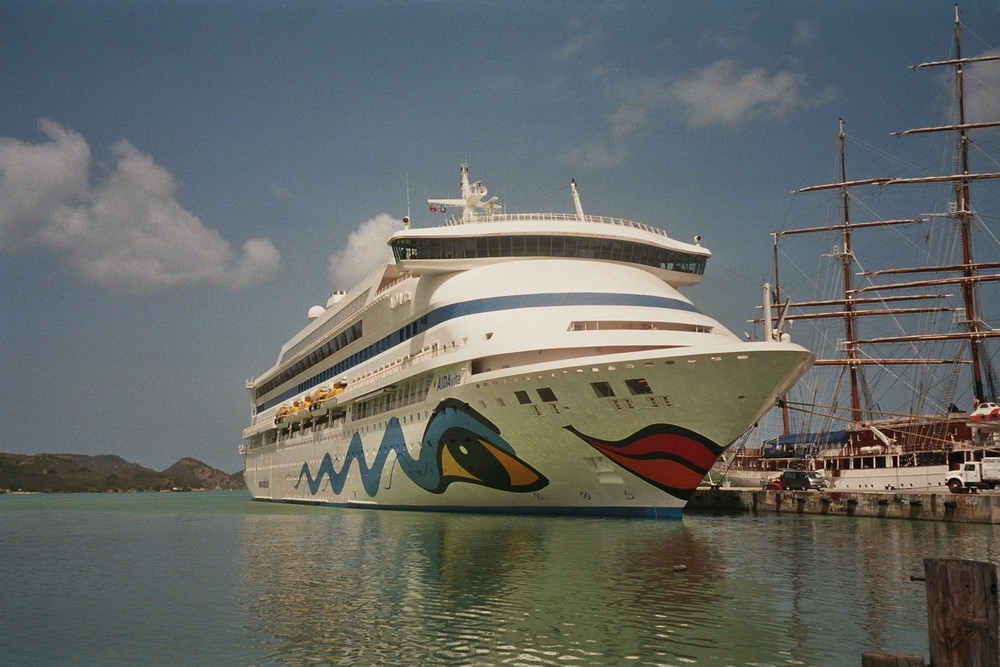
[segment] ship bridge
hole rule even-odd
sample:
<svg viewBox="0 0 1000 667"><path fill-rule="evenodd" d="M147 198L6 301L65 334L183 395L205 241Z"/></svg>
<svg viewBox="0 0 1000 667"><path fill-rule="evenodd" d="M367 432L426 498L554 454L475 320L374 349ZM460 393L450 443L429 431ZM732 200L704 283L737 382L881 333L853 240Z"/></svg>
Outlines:
<svg viewBox="0 0 1000 667"><path fill-rule="evenodd" d="M633 264L653 273L675 287L693 285L701 282L710 252L702 246L677 242L658 229L630 221L612 218L550 214L506 214L453 220L451 224L431 228L402 230L388 240L399 269L415 274L438 273L468 270L490 263L529 258L562 258L606 261Z"/></svg>

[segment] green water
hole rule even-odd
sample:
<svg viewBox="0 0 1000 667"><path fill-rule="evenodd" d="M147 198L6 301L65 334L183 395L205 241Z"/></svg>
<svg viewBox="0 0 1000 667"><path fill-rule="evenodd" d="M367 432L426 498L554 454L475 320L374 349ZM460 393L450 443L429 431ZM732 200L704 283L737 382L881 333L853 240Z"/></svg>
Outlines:
<svg viewBox="0 0 1000 667"><path fill-rule="evenodd" d="M995 527L835 517L688 516L682 521L463 515L318 508L251 502L245 493L0 495L0 665L858 665L864 649L927 654L924 584L908 581L928 556L1000 561L1000 541Z"/></svg>

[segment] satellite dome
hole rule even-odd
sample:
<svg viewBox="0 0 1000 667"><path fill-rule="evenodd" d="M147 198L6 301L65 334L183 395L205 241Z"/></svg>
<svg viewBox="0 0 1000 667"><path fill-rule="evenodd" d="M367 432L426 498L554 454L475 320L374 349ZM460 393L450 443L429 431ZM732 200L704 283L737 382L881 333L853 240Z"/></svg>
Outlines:
<svg viewBox="0 0 1000 667"><path fill-rule="evenodd" d="M318 305L316 305L311 307L308 311L307 316L310 321L313 321L319 317L325 312L325 307Z"/></svg>

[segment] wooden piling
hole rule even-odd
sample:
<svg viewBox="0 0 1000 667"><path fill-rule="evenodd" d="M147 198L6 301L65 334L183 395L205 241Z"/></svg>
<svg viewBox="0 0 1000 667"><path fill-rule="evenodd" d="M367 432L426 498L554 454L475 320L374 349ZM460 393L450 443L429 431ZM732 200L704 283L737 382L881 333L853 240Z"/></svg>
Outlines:
<svg viewBox="0 0 1000 667"><path fill-rule="evenodd" d="M951 559L924 559L930 662L931 667L1000 667L1000 640L997 633L1000 620L996 566L992 563ZM924 667L923 657L917 656L865 651L862 655L862 667ZM910 580L921 580L914 576Z"/></svg>
<svg viewBox="0 0 1000 667"><path fill-rule="evenodd" d="M998 639L998 593L996 568L993 563L948 559L924 559L926 585L930 663L935 667L998 667L1000 663L1000 643Z"/></svg>
<svg viewBox="0 0 1000 667"><path fill-rule="evenodd" d="M902 655L879 652L864 652L862 655L862 667L925 667L923 656Z"/></svg>

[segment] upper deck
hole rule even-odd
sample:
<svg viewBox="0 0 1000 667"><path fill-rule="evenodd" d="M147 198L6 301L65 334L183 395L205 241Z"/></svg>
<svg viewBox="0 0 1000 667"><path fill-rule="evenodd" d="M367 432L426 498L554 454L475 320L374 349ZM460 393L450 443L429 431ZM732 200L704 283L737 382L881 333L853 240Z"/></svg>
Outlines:
<svg viewBox="0 0 1000 667"><path fill-rule="evenodd" d="M462 214L454 216L441 226L401 230L388 239L399 270L415 274L441 273L468 270L485 264L527 258L569 258L619 262L637 265L676 287L693 285L701 282L710 251L702 246L677 241L658 228L624 219L584 214L573 182L572 189L577 214L528 213L520 214L501 214L495 198L482 203L487 190L479 184L468 183L467 165L463 163L461 170L463 198L452 200L427 200L433 209L437 205L462 206Z"/></svg>

